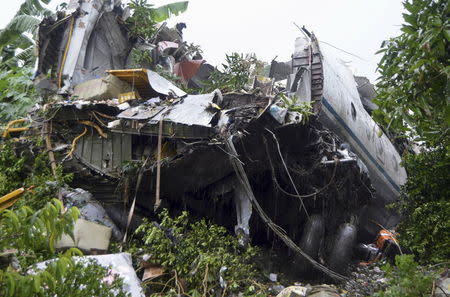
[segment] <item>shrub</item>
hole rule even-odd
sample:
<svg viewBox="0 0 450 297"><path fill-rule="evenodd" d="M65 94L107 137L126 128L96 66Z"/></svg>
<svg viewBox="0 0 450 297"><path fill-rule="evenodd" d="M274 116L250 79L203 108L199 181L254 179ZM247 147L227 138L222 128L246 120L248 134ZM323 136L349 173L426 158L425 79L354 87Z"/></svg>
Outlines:
<svg viewBox="0 0 450 297"><path fill-rule="evenodd" d="M398 206L404 217L398 228L401 244L412 250L416 254L417 258L420 262L436 262L445 261L450 258L450 223L449 219L450 211L450 189L448 185L450 184L450 159L445 148L440 148L435 150L422 153L418 155L406 155L404 160L408 173L408 179L403 188Z"/></svg>
<svg viewBox="0 0 450 297"><path fill-rule="evenodd" d="M176 277L185 281L190 296L213 295L213 292L221 292L225 294L223 290L234 292L244 292L248 295L264 294L265 286L257 281L258 277L257 270L253 263L258 251L250 246L243 248L239 247L237 239L227 233L225 228L208 223L204 220L189 222L188 213L184 212L179 216L173 219L169 216L168 211L164 210L160 215L161 221L160 225L146 221L135 231L143 236L144 248L142 252L150 255L150 261L164 267L169 273L173 273ZM169 295L181 288L175 279L175 284L171 290L158 289L163 293ZM153 292L158 288L155 283L149 282L148 285L153 288ZM221 288L220 277L224 281Z"/></svg>
<svg viewBox="0 0 450 297"><path fill-rule="evenodd" d="M430 296L431 293L434 276L433 274L425 271L414 261L414 255L397 255L395 259L396 268L392 267L390 264L386 264L382 269L386 272L386 276L388 279L388 286L384 291L376 293L375 296L380 297L413 297Z"/></svg>
<svg viewBox="0 0 450 297"><path fill-rule="evenodd" d="M93 259L82 261L73 261L72 258L66 256L58 259L47 264L46 268L35 273L24 275L14 271L0 271L0 296L32 297L36 296L49 297L60 296L83 297L87 296L106 297L125 297L126 295L123 290L123 279L114 274L107 268L100 265Z"/></svg>

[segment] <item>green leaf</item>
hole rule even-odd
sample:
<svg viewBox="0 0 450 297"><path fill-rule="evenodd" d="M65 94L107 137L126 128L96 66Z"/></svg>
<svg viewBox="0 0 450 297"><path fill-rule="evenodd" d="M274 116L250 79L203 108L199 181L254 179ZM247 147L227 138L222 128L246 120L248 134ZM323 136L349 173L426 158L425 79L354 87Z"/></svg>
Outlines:
<svg viewBox="0 0 450 297"><path fill-rule="evenodd" d="M176 2L161 6L157 8L151 8L150 10L152 18L155 22L161 22L166 20L172 16L173 15L177 16L181 13L186 11L188 7L188 1L179 1L181 2Z"/></svg>
<svg viewBox="0 0 450 297"><path fill-rule="evenodd" d="M401 28L401 32L402 31L408 34L416 34L416 30L411 26L404 26Z"/></svg>
<svg viewBox="0 0 450 297"><path fill-rule="evenodd" d="M447 41L450 42L450 30L448 29L444 29L443 32L443 34Z"/></svg>

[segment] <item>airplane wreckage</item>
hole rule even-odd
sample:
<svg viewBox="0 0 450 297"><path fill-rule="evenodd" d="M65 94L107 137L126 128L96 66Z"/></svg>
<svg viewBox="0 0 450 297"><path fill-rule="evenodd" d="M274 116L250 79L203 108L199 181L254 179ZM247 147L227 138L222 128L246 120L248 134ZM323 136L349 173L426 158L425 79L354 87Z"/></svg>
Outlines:
<svg viewBox="0 0 450 297"><path fill-rule="evenodd" d="M395 147L368 114L374 105L370 100L374 92L373 86L362 78L355 78L341 61L320 47L316 37L308 32L296 40L292 59L286 63L271 61L269 85L254 79L254 92L222 93L218 90L205 94L188 94L154 71L156 65L162 66L190 88L199 88L214 68L203 60L201 56L188 51L182 39L183 23L172 29L161 25L152 44L129 38L124 20L125 12L118 4L96 1L72 1L65 16L44 19L39 27L36 87L46 98L55 98L40 108L50 115L52 144L66 144L67 156L58 162L75 172L74 185L91 192L96 199L102 202L110 216L124 230L139 216L154 217L157 210L166 207L174 211L187 209L194 215L203 216L236 232L243 244L249 240L262 246L279 239L298 254L299 267L315 267L337 278L350 260L353 248L359 242L372 242L381 225L390 228L398 222L398 215L383 206L396 200L407 176ZM133 64L131 52L133 48L148 50L152 57L152 64L136 68ZM294 107L312 105L312 113L309 117Z"/></svg>

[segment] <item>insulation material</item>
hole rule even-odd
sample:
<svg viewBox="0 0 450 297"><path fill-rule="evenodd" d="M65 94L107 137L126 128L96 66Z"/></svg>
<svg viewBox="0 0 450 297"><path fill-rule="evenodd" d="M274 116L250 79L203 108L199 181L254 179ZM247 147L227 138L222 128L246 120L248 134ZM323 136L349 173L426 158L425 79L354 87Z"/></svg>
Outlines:
<svg viewBox="0 0 450 297"><path fill-rule="evenodd" d="M114 98L118 98L120 94L133 91L129 84L113 75L109 75L104 78L95 79L87 81L83 83L76 85L74 89L73 95L84 100L105 100Z"/></svg>
<svg viewBox="0 0 450 297"><path fill-rule="evenodd" d="M87 221L83 219L78 219L75 224L73 234L74 232L74 240L69 235L65 234L62 237L56 244L56 248L63 249L72 247L76 247L82 250L87 251L95 250L106 251L108 248L111 235L111 228L103 226L99 224Z"/></svg>

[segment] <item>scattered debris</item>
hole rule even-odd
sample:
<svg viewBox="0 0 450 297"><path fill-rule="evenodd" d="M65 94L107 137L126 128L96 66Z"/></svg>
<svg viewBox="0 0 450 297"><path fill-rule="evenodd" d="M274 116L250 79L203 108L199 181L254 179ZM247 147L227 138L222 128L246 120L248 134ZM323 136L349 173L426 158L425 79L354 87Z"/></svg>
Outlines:
<svg viewBox="0 0 450 297"><path fill-rule="evenodd" d="M450 272L447 268L441 275L439 279L435 282L434 287L435 285L435 297L446 297L450 295Z"/></svg>
<svg viewBox="0 0 450 297"><path fill-rule="evenodd" d="M272 61L268 78L258 75L252 78L254 92L223 93L218 89L202 95L201 88L215 69L204 61L199 51L183 41L181 30L187 26L179 23L174 29L161 25L151 41L131 38L123 21L128 15L120 6L120 1L95 1L74 2L67 17L59 16L57 20L46 18L39 27L38 78L36 87L44 86L46 95L54 89L56 99L40 108L53 116L45 126L49 153L53 153L50 137L70 148L65 159L57 161L77 172L74 183L88 190L65 191L62 195L69 205L80 207L83 220L104 224L107 228L81 220L76 225L75 242L65 243L87 249L107 247L111 230L114 238L124 240L136 212L152 217L164 206L176 210L186 209L200 216L205 216L235 232L243 247L251 240L262 244L285 243L286 260L300 263L298 272L320 272L336 280L349 281L343 274L353 255L353 247L359 242L365 244L380 231L374 220L391 229L398 221L398 214L383 207L397 198L400 186L405 182L406 172L400 165L400 155L366 110L373 110L372 95L369 83L362 78L354 77L342 62L320 47L315 35L307 31L304 38L297 38L292 59L287 62ZM314 286L308 296L339 296L336 290L328 286ZM147 264L142 280L160 276L164 271L162 267ZM100 201L113 202L118 207L112 221L100 203L94 200L89 192ZM306 287L285 288L280 296L306 296ZM132 56L134 49L152 58L136 66ZM383 247L396 239L387 235L379 240ZM370 245L361 245L370 259L375 252ZM186 87L197 89L189 94L184 91ZM277 280L276 273L270 278Z"/></svg>
<svg viewBox="0 0 450 297"><path fill-rule="evenodd" d="M341 297L338 291L334 286L325 285L321 285L309 286L303 287L305 286L291 286L284 289L276 296L278 297Z"/></svg>
<svg viewBox="0 0 450 297"><path fill-rule="evenodd" d="M80 214L82 219L95 223L99 223L104 226L109 227L112 231L113 237L117 240L122 240L123 234L113 221L110 218L101 204L93 198L92 194L80 188L77 188L72 190L63 190L63 197L66 207L70 207L75 206L80 210Z"/></svg>
<svg viewBox="0 0 450 297"><path fill-rule="evenodd" d="M307 287L299 286L291 286L282 290L277 296L278 297L305 297L307 293L308 289Z"/></svg>
<svg viewBox="0 0 450 297"><path fill-rule="evenodd" d="M341 285L344 291L343 296L348 297L359 297L372 296L376 292L381 291L387 287L387 279L385 278L385 274L378 266L374 265L370 265L366 266L353 266L349 274L349 280Z"/></svg>
<svg viewBox="0 0 450 297"><path fill-rule="evenodd" d="M164 274L165 270L162 266L149 263L145 263L144 265L143 263L144 271L142 278L142 281L149 280L156 278Z"/></svg>

